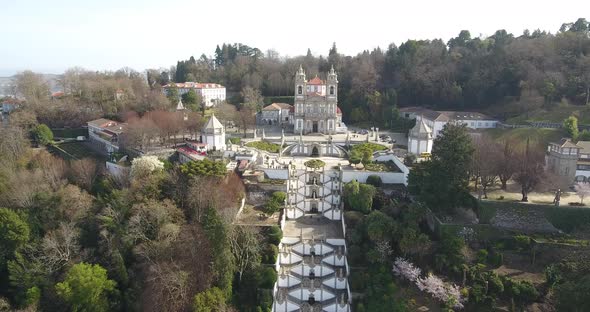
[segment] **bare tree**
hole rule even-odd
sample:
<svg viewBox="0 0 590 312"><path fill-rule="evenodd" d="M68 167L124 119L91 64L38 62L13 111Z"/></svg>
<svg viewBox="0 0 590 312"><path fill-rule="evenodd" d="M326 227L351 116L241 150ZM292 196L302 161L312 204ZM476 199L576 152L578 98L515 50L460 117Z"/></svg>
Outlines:
<svg viewBox="0 0 590 312"><path fill-rule="evenodd" d="M576 183L574 187L577 194L580 198L581 199L580 203L583 204L583 201L586 196L590 195L590 184L586 183Z"/></svg>
<svg viewBox="0 0 590 312"><path fill-rule="evenodd" d="M71 163L71 172L72 180L79 186L87 190L91 189L99 173L99 168L97 162L93 159L89 158L85 158L80 160L76 160Z"/></svg>
<svg viewBox="0 0 590 312"><path fill-rule="evenodd" d="M60 198L59 209L61 214L71 223L78 223L86 216L87 216L93 205L94 197L74 184L68 184L59 191L58 194Z"/></svg>
<svg viewBox="0 0 590 312"><path fill-rule="evenodd" d="M258 229L254 227L238 226L233 226L230 232L229 239L231 250L235 258L235 262L239 277L239 281L242 278L243 272L252 268L260 262L260 258L261 244L260 246L261 237Z"/></svg>
<svg viewBox="0 0 590 312"><path fill-rule="evenodd" d="M483 135L474 140L474 145L475 149L472 160L472 174L475 178L476 191L478 183L482 187L484 198L487 198L487 191L488 187L492 186L496 183L501 167L500 161L502 157L500 149L500 145L487 136Z"/></svg>
<svg viewBox="0 0 590 312"><path fill-rule="evenodd" d="M522 197L521 201L528 202L528 194L536 188L542 181L545 177L544 164L544 153L542 147L531 147L529 138L527 141L525 150L518 155L518 159L519 167L516 173L515 181L520 184L521 188Z"/></svg>
<svg viewBox="0 0 590 312"><path fill-rule="evenodd" d="M80 257L80 246L78 242L79 236L79 230L71 223L61 223L58 229L48 232L43 239L42 246L42 258L44 263L48 268L50 272L56 272L79 257Z"/></svg>
<svg viewBox="0 0 590 312"><path fill-rule="evenodd" d="M503 144L503 150L500 159L498 163L498 176L500 180L501 184L501 189L505 191L507 187L507 183L513 176L517 172L518 166L517 155L514 147L516 143L510 140L506 140Z"/></svg>

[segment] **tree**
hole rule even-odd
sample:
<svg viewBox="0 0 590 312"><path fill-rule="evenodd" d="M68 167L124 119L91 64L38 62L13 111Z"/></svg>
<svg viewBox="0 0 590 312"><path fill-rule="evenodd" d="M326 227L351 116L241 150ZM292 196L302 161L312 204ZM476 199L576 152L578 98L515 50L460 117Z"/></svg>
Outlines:
<svg viewBox="0 0 590 312"><path fill-rule="evenodd" d="M283 192L278 191L273 193L271 197L267 202L264 207L265 213L269 215L271 215L280 210L284 205L285 200L287 195Z"/></svg>
<svg viewBox="0 0 590 312"><path fill-rule="evenodd" d="M225 303L226 300L223 293L220 289L216 287L211 288L206 290L195 295L193 306L193 312L224 312L228 309Z"/></svg>
<svg viewBox="0 0 590 312"><path fill-rule="evenodd" d="M93 265L82 262L73 266L67 273L64 281L56 284L56 291L58 296L68 303L73 311L106 311L110 310L108 297L115 289L116 283L107 278L107 272L104 268L97 264Z"/></svg>
<svg viewBox="0 0 590 312"><path fill-rule="evenodd" d="M6 208L0 208L0 245L4 246L0 250L0 272L3 271L6 264L6 260L12 259L14 256L14 252L16 251L29 241L30 235L30 230L28 224L15 212Z"/></svg>
<svg viewBox="0 0 590 312"><path fill-rule="evenodd" d="M207 176L222 177L226 175L227 171L223 162L215 161L206 158L200 161L194 161L183 164L179 167L181 172L189 177L202 176Z"/></svg>
<svg viewBox="0 0 590 312"><path fill-rule="evenodd" d="M253 269L260 264L261 258L261 244L260 246L261 237L258 228L242 226L234 226L230 232L229 237L232 253L234 255L236 267L238 274L238 280L241 282L244 271Z"/></svg>
<svg viewBox="0 0 590 312"><path fill-rule="evenodd" d="M196 93L193 89L186 93L182 95L182 101L185 107L189 109L194 112L199 111L201 107L202 103L202 100L200 95Z"/></svg>
<svg viewBox="0 0 590 312"><path fill-rule="evenodd" d="M375 187L371 185L359 183L356 179L344 185L344 198L349 208L355 210L359 211L363 213L368 214L371 210L373 202L373 198L376 192Z"/></svg>
<svg viewBox="0 0 590 312"><path fill-rule="evenodd" d="M475 147L473 155L472 174L475 178L475 185L477 190L478 183L481 185L484 197L487 199L487 188L495 184L499 173L501 154L501 146L485 135L477 138L474 143L474 147Z"/></svg>
<svg viewBox="0 0 590 312"><path fill-rule="evenodd" d="M500 180L501 184L501 189L506 190L507 186L507 182L511 179L516 172L518 168L518 164L516 152L514 149L516 142L512 140L507 140L503 142L503 149L498 162L498 176Z"/></svg>
<svg viewBox="0 0 590 312"><path fill-rule="evenodd" d="M590 195L590 185L586 183L580 184L581 183L576 183L574 186L576 193L580 198L580 203L583 204L583 201L586 196Z"/></svg>
<svg viewBox="0 0 590 312"><path fill-rule="evenodd" d="M520 184L521 188L522 197L521 201L526 202L528 201L528 193L534 190L542 181L545 176L544 165L545 161L542 147L533 147L531 148L529 139L528 138L525 149L518 157L520 166L516 174L515 181Z"/></svg>
<svg viewBox="0 0 590 312"><path fill-rule="evenodd" d="M35 138L35 139L38 143L43 145L47 145L52 143L54 137L52 132L47 125L43 124L40 124L33 130L33 134Z"/></svg>
<svg viewBox="0 0 590 312"><path fill-rule="evenodd" d="M438 137L436 138L432 152L432 159L429 161L422 162L411 171L408 180L408 188L410 192L419 196L432 210L437 211L445 210L450 213L457 207L463 204L468 204L469 192L468 194L469 171L472 161L473 148L471 139L467 133L465 125L457 125L449 123L445 125Z"/></svg>
<svg viewBox="0 0 590 312"><path fill-rule="evenodd" d="M71 162L71 170L72 180L79 186L89 191L92 187L99 173L98 170L98 164L94 159L90 158L82 158L84 159L76 160Z"/></svg>
<svg viewBox="0 0 590 312"><path fill-rule="evenodd" d="M572 115L565 119L563 123L563 127L566 131L569 137L571 137L573 141L577 141L579 132L578 125L578 119L574 116Z"/></svg>
<svg viewBox="0 0 590 312"><path fill-rule="evenodd" d="M155 171L159 171L164 169L164 163L159 160L157 156L142 156L132 160L131 171L131 175L135 177L144 177Z"/></svg>
<svg viewBox="0 0 590 312"><path fill-rule="evenodd" d="M244 88L243 88L240 94L243 100L242 104L242 108L244 107L248 107L252 110L256 112L261 110L262 108L263 102L263 98L259 90L255 89L251 87L246 87Z"/></svg>

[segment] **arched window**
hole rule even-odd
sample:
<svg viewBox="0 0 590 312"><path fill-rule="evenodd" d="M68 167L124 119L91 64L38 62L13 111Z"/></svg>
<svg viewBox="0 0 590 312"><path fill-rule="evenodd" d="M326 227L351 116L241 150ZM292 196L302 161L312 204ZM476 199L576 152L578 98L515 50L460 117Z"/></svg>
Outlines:
<svg viewBox="0 0 590 312"><path fill-rule="evenodd" d="M298 86L298 94L301 95L302 93L302 86Z"/></svg>
<svg viewBox="0 0 590 312"><path fill-rule="evenodd" d="M334 86L330 86L330 95L334 95Z"/></svg>

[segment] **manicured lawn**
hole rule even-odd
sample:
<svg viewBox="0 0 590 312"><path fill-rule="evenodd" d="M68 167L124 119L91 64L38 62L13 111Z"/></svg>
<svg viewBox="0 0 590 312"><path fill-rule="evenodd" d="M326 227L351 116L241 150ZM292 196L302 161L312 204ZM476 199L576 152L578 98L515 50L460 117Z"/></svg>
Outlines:
<svg viewBox="0 0 590 312"><path fill-rule="evenodd" d="M267 151L273 153L278 153L280 149L280 145L278 144L262 141L254 141L246 144L246 146L255 148L261 150Z"/></svg>
<svg viewBox="0 0 590 312"><path fill-rule="evenodd" d="M63 143L56 146L57 149L60 149L64 152L58 152L58 155L64 158L69 159L80 159L89 157L102 160L107 159L103 156L98 154L91 149L83 142L71 142L67 143Z"/></svg>
<svg viewBox="0 0 590 312"><path fill-rule="evenodd" d="M526 144L527 138L530 139L531 144L539 144L545 147L547 146L549 142L558 142L562 138L567 136L563 129L550 129L528 128L504 129L497 128L493 129L487 129L482 132L488 134L494 139L498 141L513 140L523 146Z"/></svg>
<svg viewBox="0 0 590 312"><path fill-rule="evenodd" d="M508 124L517 123L515 124L526 122L542 121L556 123L561 123L563 120L571 115L575 115L579 120L579 124L590 124L590 107L573 105L560 105L552 109L539 109L529 112L525 115L521 115L507 120Z"/></svg>
<svg viewBox="0 0 590 312"><path fill-rule="evenodd" d="M76 138L80 136L88 137L88 129L84 128L73 128L69 129L52 129L55 138Z"/></svg>

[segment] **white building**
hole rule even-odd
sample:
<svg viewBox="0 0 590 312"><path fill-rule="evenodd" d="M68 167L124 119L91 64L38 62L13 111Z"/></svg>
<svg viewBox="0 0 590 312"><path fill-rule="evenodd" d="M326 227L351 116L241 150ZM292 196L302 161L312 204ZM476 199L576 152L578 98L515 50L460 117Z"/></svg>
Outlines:
<svg viewBox="0 0 590 312"><path fill-rule="evenodd" d="M200 95L203 104L207 107L211 107L226 100L226 88L220 84L212 83L184 82L186 83L171 83L164 86L162 90L165 95L168 95L169 90L172 88L176 88L178 91L178 95L181 96L187 93L191 90L194 90L196 94Z"/></svg>
<svg viewBox="0 0 590 312"><path fill-rule="evenodd" d="M475 129L481 129L496 128L499 121L484 114L476 112L437 111L432 110L420 107L409 107L400 109L400 113L402 117L410 119L416 119L418 124L418 119L424 119L425 124L432 129L433 139L437 137L447 123L452 122L460 124L465 124L468 128Z"/></svg>
<svg viewBox="0 0 590 312"><path fill-rule="evenodd" d="M431 128L427 125L424 118L418 118L416 125L409 131L408 138L408 151L416 155L419 155L423 153L431 153L433 142L433 137Z"/></svg>
<svg viewBox="0 0 590 312"><path fill-rule="evenodd" d="M223 126L213 114L202 130L202 142L208 145L209 148L215 150L226 150L226 141L225 130Z"/></svg>
<svg viewBox="0 0 590 312"><path fill-rule="evenodd" d="M107 119L101 118L99 119L87 122L89 138L90 142L99 147L99 149L108 154L119 151L119 138L124 131L127 124L125 123L121 123Z"/></svg>
<svg viewBox="0 0 590 312"><path fill-rule="evenodd" d="M272 103L262 109L260 116L259 121L262 124L276 125L277 124L292 124L292 118L293 106L289 104L285 103Z"/></svg>

